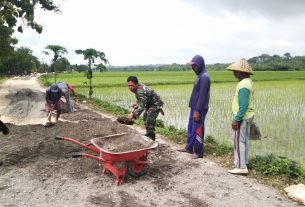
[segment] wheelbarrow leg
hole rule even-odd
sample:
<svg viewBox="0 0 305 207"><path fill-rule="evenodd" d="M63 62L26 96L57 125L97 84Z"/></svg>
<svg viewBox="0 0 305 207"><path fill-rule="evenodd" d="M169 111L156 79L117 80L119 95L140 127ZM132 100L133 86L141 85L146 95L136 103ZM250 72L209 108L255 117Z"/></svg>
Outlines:
<svg viewBox="0 0 305 207"><path fill-rule="evenodd" d="M106 162L105 161L104 166L103 172L105 173L106 170L109 170L116 178L116 184L119 185L123 183L124 182L125 174L126 176L127 167L127 163L125 163L123 168L119 168L115 167L116 163L112 163Z"/></svg>

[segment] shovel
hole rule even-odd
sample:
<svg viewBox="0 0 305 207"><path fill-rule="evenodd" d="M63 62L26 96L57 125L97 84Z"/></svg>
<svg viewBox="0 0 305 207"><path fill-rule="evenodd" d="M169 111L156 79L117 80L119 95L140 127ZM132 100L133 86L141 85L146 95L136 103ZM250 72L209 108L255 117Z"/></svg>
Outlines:
<svg viewBox="0 0 305 207"><path fill-rule="evenodd" d="M50 127L54 126L54 123L48 121L52 114L53 108L54 107L52 107L48 114L46 122L42 125L45 127Z"/></svg>

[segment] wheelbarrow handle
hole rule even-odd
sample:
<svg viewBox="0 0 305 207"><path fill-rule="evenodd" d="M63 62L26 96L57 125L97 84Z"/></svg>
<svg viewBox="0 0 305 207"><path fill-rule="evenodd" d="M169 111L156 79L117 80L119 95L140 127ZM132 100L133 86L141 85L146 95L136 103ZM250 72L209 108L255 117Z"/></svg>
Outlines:
<svg viewBox="0 0 305 207"><path fill-rule="evenodd" d="M83 154L81 153L74 153L76 154L72 154L72 158L78 158L83 156Z"/></svg>
<svg viewBox="0 0 305 207"><path fill-rule="evenodd" d="M53 139L60 140L64 140L64 137L62 136L57 136Z"/></svg>
<svg viewBox="0 0 305 207"><path fill-rule="evenodd" d="M105 160L101 157L96 156L85 153L74 153L73 155L72 153L72 158L77 158L81 157L85 158L89 158L104 162L106 162L106 160Z"/></svg>

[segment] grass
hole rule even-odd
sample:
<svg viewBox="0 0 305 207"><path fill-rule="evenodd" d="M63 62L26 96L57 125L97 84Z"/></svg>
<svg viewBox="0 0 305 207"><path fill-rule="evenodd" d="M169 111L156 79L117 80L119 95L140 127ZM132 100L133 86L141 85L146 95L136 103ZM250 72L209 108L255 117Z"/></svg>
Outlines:
<svg viewBox="0 0 305 207"><path fill-rule="evenodd" d="M296 162L285 157L278 156L271 154L263 156L255 156L250 158L248 166L249 172L248 177L254 178L259 182L272 187L283 193L283 189L289 185L301 183L305 184L305 167ZM233 149L231 145L225 144L220 144L211 136L207 136L205 139L205 150L207 158L214 161L223 167L228 169L232 169L233 165Z"/></svg>
<svg viewBox="0 0 305 207"><path fill-rule="evenodd" d="M0 84L1 84L6 80L10 78L7 76L0 76Z"/></svg>

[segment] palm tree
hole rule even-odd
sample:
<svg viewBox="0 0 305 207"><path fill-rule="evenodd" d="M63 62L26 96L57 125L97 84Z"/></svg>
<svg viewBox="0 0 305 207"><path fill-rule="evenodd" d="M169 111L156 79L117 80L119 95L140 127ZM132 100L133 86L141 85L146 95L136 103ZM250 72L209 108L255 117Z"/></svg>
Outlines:
<svg viewBox="0 0 305 207"><path fill-rule="evenodd" d="M57 74L56 65L57 64L55 64L59 57L62 57L63 54L68 53L66 48L63 47L58 45L48 45L44 48L51 51L54 53L54 56L52 60L52 63L54 70L55 75L54 79L54 83L56 83ZM42 51L47 55L49 55L49 52L45 51Z"/></svg>
<svg viewBox="0 0 305 207"><path fill-rule="evenodd" d="M108 61L105 57L105 54L92 48L88 48L90 49L82 50L80 49L75 51L76 54L81 54L83 55L85 60L88 60L88 64L89 68L87 74L87 79L89 79L89 98L91 98L93 93L92 86L92 79L93 75L91 66L93 62L94 64L97 58L98 59L99 59L103 62L99 64L98 63L98 68L102 71L106 69L105 65L103 65L108 63Z"/></svg>

